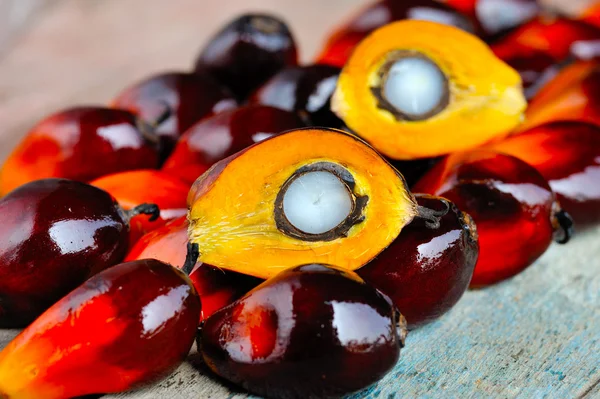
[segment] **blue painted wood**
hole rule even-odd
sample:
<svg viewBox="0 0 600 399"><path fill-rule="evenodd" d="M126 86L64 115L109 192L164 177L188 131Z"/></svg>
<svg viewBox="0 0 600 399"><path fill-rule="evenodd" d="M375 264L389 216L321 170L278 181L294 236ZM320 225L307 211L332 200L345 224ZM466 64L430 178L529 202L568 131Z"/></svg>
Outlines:
<svg viewBox="0 0 600 399"><path fill-rule="evenodd" d="M468 292L454 309L437 322L410 333L400 360L395 369L378 384L349 398L350 399L433 398L600 398L600 229L579 236L566 246L555 245L534 265L514 279L490 288ZM230 390L194 367L198 360L197 355L192 355L190 360L164 381L134 393L111 396L119 399L180 398L248 398L245 394Z"/></svg>

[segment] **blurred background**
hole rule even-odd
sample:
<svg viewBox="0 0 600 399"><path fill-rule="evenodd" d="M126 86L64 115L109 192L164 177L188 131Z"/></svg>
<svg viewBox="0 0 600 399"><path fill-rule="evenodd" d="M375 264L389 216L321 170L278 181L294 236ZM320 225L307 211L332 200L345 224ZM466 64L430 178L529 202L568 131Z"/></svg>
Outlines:
<svg viewBox="0 0 600 399"><path fill-rule="evenodd" d="M102 104L108 101L123 88L153 73L169 70L190 70L203 44L226 22L245 11L266 11L284 18L294 33L299 47L301 60L307 62L313 58L326 34L363 4L369 4L366 0L82 0L0 0L0 160L3 160L22 135L45 115L67 106L79 104Z"/></svg>

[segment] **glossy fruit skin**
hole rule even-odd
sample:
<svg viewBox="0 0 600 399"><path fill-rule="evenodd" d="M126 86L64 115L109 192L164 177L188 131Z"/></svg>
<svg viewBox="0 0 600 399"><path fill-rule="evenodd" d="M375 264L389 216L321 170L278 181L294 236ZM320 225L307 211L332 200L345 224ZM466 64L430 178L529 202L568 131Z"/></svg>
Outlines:
<svg viewBox="0 0 600 399"><path fill-rule="evenodd" d="M534 18L541 10L537 0L476 0L472 12L479 28L480 34L487 42L493 42L504 35L508 32ZM447 4L453 7L452 0Z"/></svg>
<svg viewBox="0 0 600 399"><path fill-rule="evenodd" d="M97 107L79 107L65 110L52 115L43 120L32 129L5 162L0 173L0 193L6 193L21 185L34 180L51 177L58 177L87 182L103 175L123 171L144 168L156 168L158 164L158 152L154 145L144 139L136 117L128 111Z"/></svg>
<svg viewBox="0 0 600 399"><path fill-rule="evenodd" d="M181 216L150 232L141 237L136 244L132 246L125 258L127 262L136 260L149 259L155 259L170 264L175 267L183 266L186 256L186 248L189 241L187 234L188 224L186 216Z"/></svg>
<svg viewBox="0 0 600 399"><path fill-rule="evenodd" d="M329 36L323 49L317 59L317 63L326 64L339 67L343 67L356 45L374 30L392 22L407 19L415 19L428 20L455 26L470 32L475 30L472 21L452 8L435 0L405 0L401 1L393 0L376 1L362 10L352 19L337 29Z"/></svg>
<svg viewBox="0 0 600 399"><path fill-rule="evenodd" d="M472 286L483 286L495 283L515 275L523 270L544 253L552 241L555 225L554 216L557 206L553 192L547 182L535 168L512 156L485 151L452 154L440 162L413 187L414 192L426 193L443 197L455 203L457 207L471 216L475 222L478 229L480 252L471 283Z"/></svg>
<svg viewBox="0 0 600 399"><path fill-rule="evenodd" d="M566 59L570 55L571 47L574 42L600 39L600 29L575 21L564 19L547 19L540 17L527 23L497 42L493 43L491 47L497 56L519 71L523 80L524 87L528 88L536 82L547 68Z"/></svg>
<svg viewBox="0 0 600 399"><path fill-rule="evenodd" d="M443 3L468 16L474 20L477 27L477 34L489 43L499 39L515 28L532 19L540 13L541 8L538 0L448 0Z"/></svg>
<svg viewBox="0 0 600 399"><path fill-rule="evenodd" d="M123 90L112 102L113 107L127 110L137 115L147 123L152 124L160 118L166 112L170 112L170 116L156 127L154 131L161 139L163 160L169 154L181 134L196 122L207 115L237 106L236 101L229 92L210 77L200 74L177 72L167 72L151 76Z"/></svg>
<svg viewBox="0 0 600 399"><path fill-rule="evenodd" d="M189 189L189 185L177 178L159 170L136 170L104 176L89 183L108 192L115 198L123 209L129 210L142 203L150 203L158 205L160 212L160 217L156 220L150 221L146 215L139 215L130 219L130 234L129 245L133 245L141 236L163 225L168 221L178 218L187 213L187 207L186 200Z"/></svg>
<svg viewBox="0 0 600 399"><path fill-rule="evenodd" d="M91 276L121 261L126 254L129 234L126 218L113 197L104 191L83 183L62 179L43 179L26 184L8 194L0 200L0 215L2 227L0 231L0 327L21 327L26 325L62 297Z"/></svg>
<svg viewBox="0 0 600 399"><path fill-rule="evenodd" d="M230 271L221 270L210 265L199 262L190 274L190 278L200 296L202 304L202 310L200 317L200 323L218 310L228 305L262 282L262 280ZM131 249L125 260L130 261L145 259L154 259L179 267L184 264L186 256L186 248L189 241L187 235L188 223L186 217L180 217L169 222L163 226L144 235Z"/></svg>
<svg viewBox="0 0 600 399"><path fill-rule="evenodd" d="M526 162L537 169L548 181L550 186L555 193L561 205L574 218L577 228L590 226L600 221L600 127L589 123L572 121L554 122L541 125L492 145L491 149L514 156Z"/></svg>
<svg viewBox="0 0 600 399"><path fill-rule="evenodd" d="M367 387L382 378L396 363L403 343L404 332L398 333L397 326L400 316L388 298L362 281L355 273L321 265L313 264L289 269L260 285L238 301L217 312L207 320L202 329L199 347L206 363L214 372L255 394L271 398L306 398L337 397Z"/></svg>
<svg viewBox="0 0 600 399"><path fill-rule="evenodd" d="M333 66L318 64L305 66L289 67L279 72L252 94L249 99L249 103L266 105L298 113L309 126L319 126L335 128L342 128L345 124L331 111L330 102L341 69Z"/></svg>
<svg viewBox="0 0 600 399"><path fill-rule="evenodd" d="M156 260L141 260L120 264L108 269L88 280L50 308L8 345L0 354L0 393L12 398L57 399L99 393L112 393L121 392L157 379L172 371L187 356L194 339L201 307L201 302L191 282L183 272Z"/></svg>
<svg viewBox="0 0 600 399"><path fill-rule="evenodd" d="M406 319L410 329L423 325L438 318L452 308L468 288L479 253L476 227L470 216L462 212L453 204L440 198L426 195L416 195L418 205L437 210L448 210L447 214L440 219L440 228L434 229L427 227L424 219L416 219L403 230L393 243L372 261L363 267L357 270L357 274L369 284L389 296Z"/></svg>
<svg viewBox="0 0 600 399"><path fill-rule="evenodd" d="M264 14L245 14L230 22L209 41L200 54L195 65L196 72L204 73L213 77L222 85L230 89L240 101L246 98L249 94L286 66L298 65L296 44L293 37L285 22L273 16Z"/></svg>
<svg viewBox="0 0 600 399"><path fill-rule="evenodd" d="M476 4L478 3L478 0L448 0L444 3L464 14L469 15L474 15L475 13Z"/></svg>
<svg viewBox="0 0 600 399"><path fill-rule="evenodd" d="M163 171L186 180L191 178L190 184L214 163L223 159L267 138L285 131L303 127L304 124L298 116L291 112L272 107L261 105L251 105L221 112L213 116L202 120L191 127L181 138L172 154L163 165ZM202 172L194 176L194 172Z"/></svg>
<svg viewBox="0 0 600 399"><path fill-rule="evenodd" d="M547 83L531 101L526 113L526 119L518 131L524 131L539 125L554 121L564 121L569 120L593 123L600 126L600 66L597 61L579 61L568 65L561 69L554 78Z"/></svg>

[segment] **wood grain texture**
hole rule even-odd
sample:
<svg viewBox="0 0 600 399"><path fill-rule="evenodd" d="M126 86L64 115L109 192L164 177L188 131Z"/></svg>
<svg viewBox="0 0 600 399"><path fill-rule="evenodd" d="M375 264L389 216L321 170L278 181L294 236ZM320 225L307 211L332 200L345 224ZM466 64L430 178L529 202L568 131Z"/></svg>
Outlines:
<svg viewBox="0 0 600 399"><path fill-rule="evenodd" d="M411 333L401 359L395 369L379 384L352 397L379 399L410 397L437 398L600 398L600 228L581 234L567 246L554 246L532 267L512 280L487 289L468 292L458 305L438 322ZM59 0L44 8L44 14L14 38L12 48L0 57L0 160L4 157L25 131L46 114L67 106L83 103L105 103L123 87L152 73L170 69L188 70L200 47L221 24L243 10L269 10L288 19L299 40L304 60L309 60L333 22L350 13L363 0L209 0L117 0ZM163 381L131 393L105 396L113 399L196 398L246 398L245 394L216 380L203 367L198 355L193 353L185 364ZM0 331L0 346L4 347L17 331Z"/></svg>

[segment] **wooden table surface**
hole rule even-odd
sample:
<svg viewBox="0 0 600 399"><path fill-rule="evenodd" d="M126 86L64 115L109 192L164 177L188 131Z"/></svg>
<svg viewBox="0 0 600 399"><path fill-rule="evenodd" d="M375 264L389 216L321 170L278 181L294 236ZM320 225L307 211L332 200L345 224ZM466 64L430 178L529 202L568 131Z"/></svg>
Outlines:
<svg viewBox="0 0 600 399"><path fill-rule="evenodd" d="M331 26L364 2L357 0L169 0L86 0L0 0L0 61L0 156L2 160L29 127L45 115L66 106L105 103L123 87L152 73L168 70L187 70L209 35L237 13L248 10L273 12L287 18L298 39L303 61L309 61L318 48L321 39ZM392 372L377 385L353 397L360 398L428 397L433 398L600 398L600 229L596 228L580 234L566 246L555 245L535 264L516 278L488 289L468 292L457 306L440 320L410 334L400 361ZM245 394L216 380L207 373L193 351L188 360L171 376L156 384L132 393L107 396L111 398L242 398ZM0 335L0 345L4 346L17 332L4 330ZM14 11L16 2L20 11Z"/></svg>

